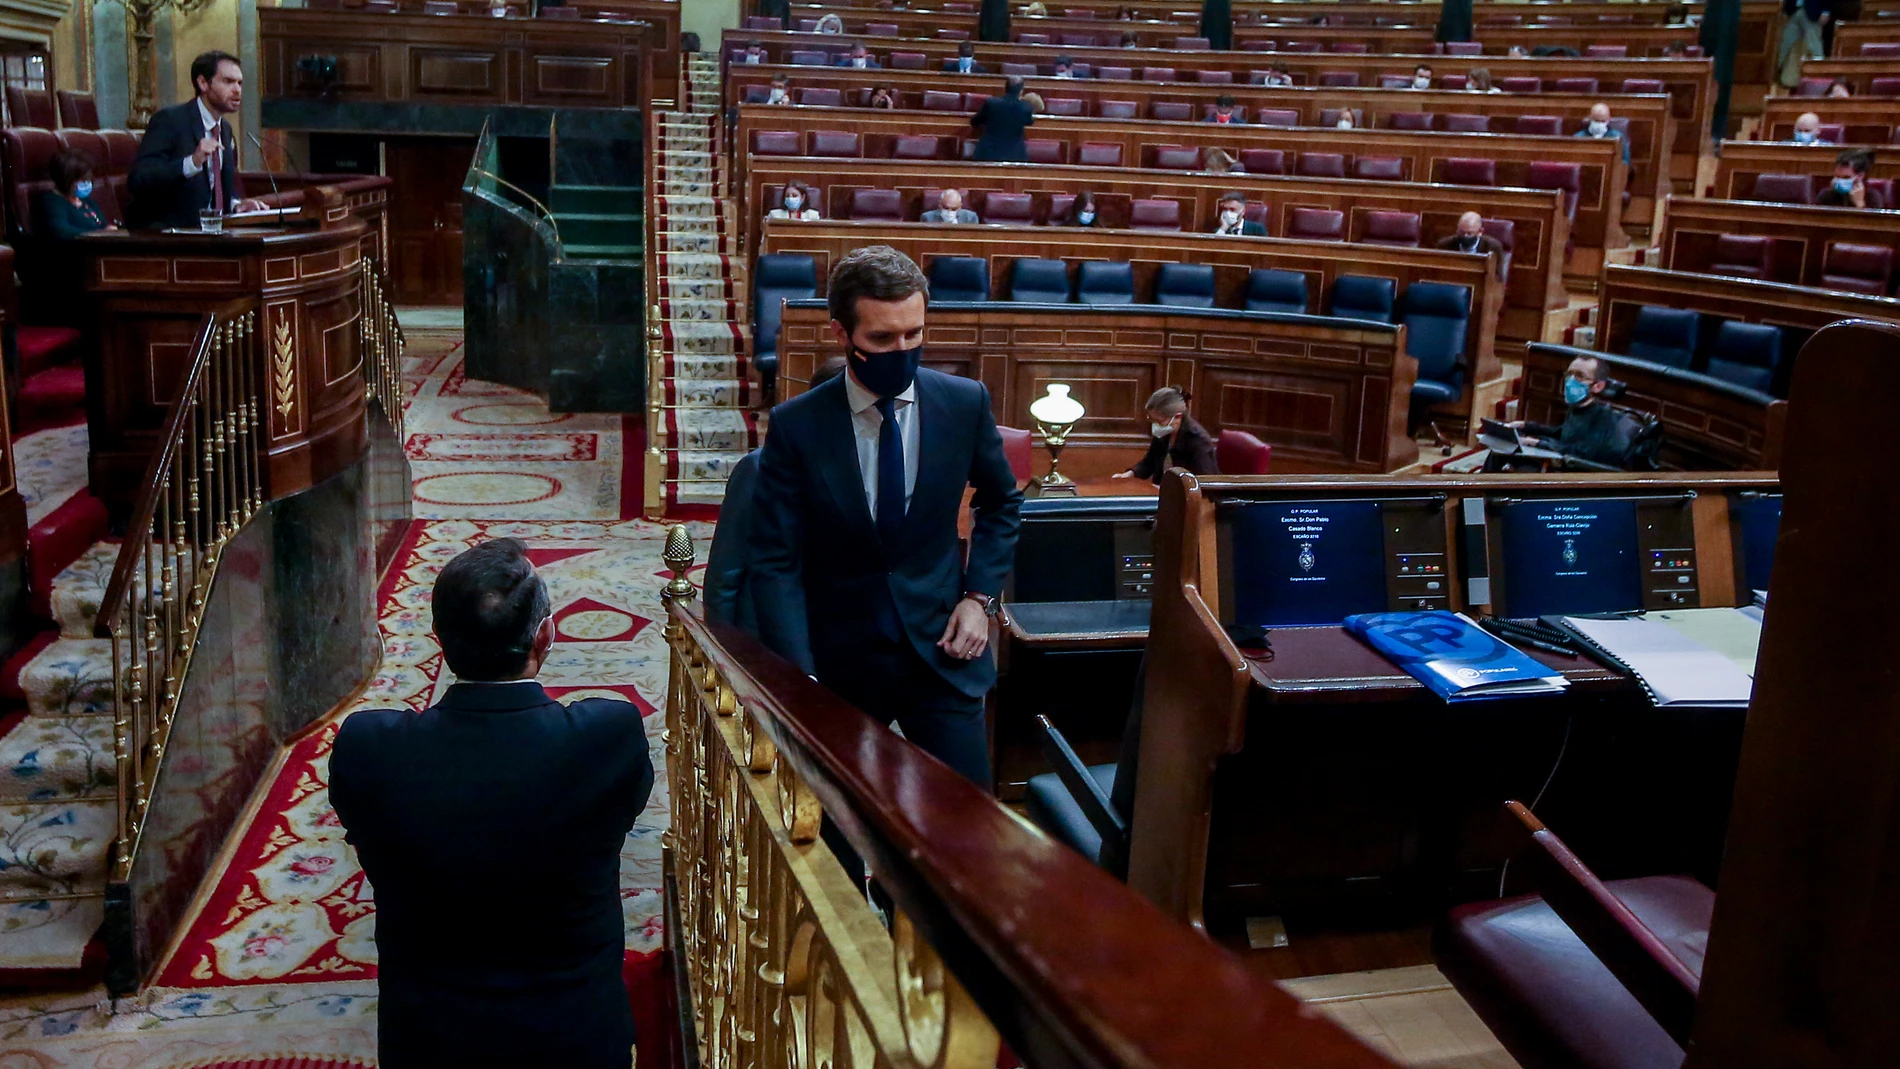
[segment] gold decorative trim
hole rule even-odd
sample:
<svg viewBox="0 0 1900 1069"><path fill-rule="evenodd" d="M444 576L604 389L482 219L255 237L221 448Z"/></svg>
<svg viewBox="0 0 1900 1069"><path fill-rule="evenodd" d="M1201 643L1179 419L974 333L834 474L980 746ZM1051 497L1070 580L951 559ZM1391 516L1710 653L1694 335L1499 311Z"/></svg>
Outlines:
<svg viewBox="0 0 1900 1069"><path fill-rule="evenodd" d="M295 406L294 360L295 349L288 315L276 321L273 331L274 386L277 412L281 418L288 418Z"/></svg>

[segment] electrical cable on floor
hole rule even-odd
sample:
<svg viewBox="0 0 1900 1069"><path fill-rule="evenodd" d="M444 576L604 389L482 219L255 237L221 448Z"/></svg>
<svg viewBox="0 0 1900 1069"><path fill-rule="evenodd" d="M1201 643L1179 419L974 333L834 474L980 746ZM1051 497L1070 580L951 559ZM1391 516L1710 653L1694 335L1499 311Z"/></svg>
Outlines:
<svg viewBox="0 0 1900 1069"><path fill-rule="evenodd" d="M1533 814L1537 812L1543 799L1553 783L1567 753L1575 722L1575 713L1573 708L1567 715L1564 735L1552 767L1544 782L1528 807ZM1503 899L1510 861L1508 858L1501 868L1497 896Z"/></svg>

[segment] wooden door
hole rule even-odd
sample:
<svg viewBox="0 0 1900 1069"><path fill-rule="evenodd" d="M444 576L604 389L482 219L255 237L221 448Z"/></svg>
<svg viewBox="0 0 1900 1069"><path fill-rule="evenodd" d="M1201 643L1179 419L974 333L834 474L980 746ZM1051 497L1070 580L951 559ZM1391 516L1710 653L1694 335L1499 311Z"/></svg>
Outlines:
<svg viewBox="0 0 1900 1069"><path fill-rule="evenodd" d="M463 304L462 276L462 185L473 155L474 141L464 139L416 138L387 141L385 148L384 170L393 180L389 203L391 248L389 269L398 305L459 305Z"/></svg>

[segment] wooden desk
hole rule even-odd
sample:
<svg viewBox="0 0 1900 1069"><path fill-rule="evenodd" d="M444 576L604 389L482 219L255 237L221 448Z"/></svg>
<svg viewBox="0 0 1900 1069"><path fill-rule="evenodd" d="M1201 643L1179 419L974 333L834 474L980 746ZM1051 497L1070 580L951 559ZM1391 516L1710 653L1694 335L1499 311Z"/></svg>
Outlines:
<svg viewBox="0 0 1900 1069"><path fill-rule="evenodd" d="M1218 198L1235 189L1267 207L1269 234L1286 234L1293 208L1304 207L1344 211L1350 237L1363 235L1366 214L1383 209L1421 214L1423 248L1454 232L1459 214L1470 209L1514 224L1514 243L1497 334L1506 341L1556 340L1568 324L1569 300L1562 272L1569 225L1555 191L1226 174L1187 174L1071 166L757 156L749 161L742 198L747 263L756 256L767 193L796 178L810 184L823 200L819 207L829 215L844 215L855 189L896 189L915 206L906 215L918 216L924 191L953 186L964 190L967 204L982 215L989 192L1028 192L1035 199L1039 222L1047 222L1051 196L1087 189L1096 195L1102 226L1125 226L1133 198L1159 198L1179 202L1184 232L1209 233L1215 228Z"/></svg>
<svg viewBox="0 0 1900 1069"><path fill-rule="evenodd" d="M1216 504L1235 499L1295 501L1442 496L1442 547L1458 546L1465 498L1655 494L1664 501L1643 521L1650 536L1694 545L1701 604L1734 604L1734 565L1727 495L1775 486L1771 476L1435 476L1368 481L1339 478L1201 478L1179 475L1164 480L1156 533L1156 574L1129 883L1168 913L1219 935L1236 933L1245 918L1270 914L1383 927L1403 926L1452 902L1494 895L1509 840L1490 818L1505 798L1535 796L1572 732L1564 767L1543 804L1606 870L1651 864L1705 868L1718 858L1739 715L1703 718L1655 711L1633 681L1588 659L1535 656L1573 681L1564 697L1445 705L1340 628L1271 628L1271 657L1242 652L1225 633ZM1700 811L1697 827L1657 837L1639 814L1659 801ZM1491 606L1469 601L1464 555L1447 552L1451 609L1482 612ZM1673 777L1658 775L1671 760L1680 762ZM1655 749L1629 743L1631 732Z"/></svg>
<svg viewBox="0 0 1900 1069"><path fill-rule="evenodd" d="M1662 267L1682 272L1710 273L1717 241L1724 233L1772 237L1771 280L1820 289L1827 246L1838 242L1891 247L1900 263L1900 210L1874 210L1707 199L1672 198L1668 204L1661 240Z"/></svg>
<svg viewBox="0 0 1900 1069"><path fill-rule="evenodd" d="M482 107L603 108L645 107L655 28L644 23L540 19L499 19L477 15L441 16L262 7L259 12L259 49L262 60L262 98L303 98L345 103L364 102ZM327 90L297 68L300 58L331 55L337 61L337 82Z"/></svg>
<svg viewBox="0 0 1900 1069"><path fill-rule="evenodd" d="M1439 3L1408 0L1237 0L1231 5L1236 26L1277 23L1300 26L1324 16L1328 26L1437 26L1441 12ZM1653 0L1602 2L1595 0L1568 0L1558 9L1527 8L1509 0L1481 0L1473 5L1475 25L1480 29L1514 29L1522 23L1561 19L1579 25L1663 25L1671 5ZM1174 15L1187 15L1179 0L1104 0L1098 3L1062 4L1060 9L1064 17L1078 17L1071 13L1091 10L1099 21L1115 24L1119 11L1130 8L1146 19L1166 21ZM876 9L881 0L833 0L827 3L803 3L790 6L794 17L815 18L831 10ZM1779 8L1775 0L1746 0L1742 7L1744 21L1759 20L1776 27ZM1036 21L1019 15L1012 25L1033 25ZM748 14L758 14L757 2L746 4ZM1693 14L1700 4L1685 5Z"/></svg>
<svg viewBox="0 0 1900 1069"><path fill-rule="evenodd" d="M203 315L236 297L261 296L265 366L254 369L268 399L269 458L263 478L270 500L288 497L327 479L360 459L366 449L365 382L358 327L365 224L353 218L337 194L320 188L305 194L312 217L305 226L233 228L220 235L147 231L98 232L81 238L90 308L85 349L92 492L121 518L137 499L149 462Z"/></svg>
<svg viewBox="0 0 1900 1069"><path fill-rule="evenodd" d="M1345 155L1348 167L1359 156L1396 157L1414 181L1437 181L1450 158L1485 157L1496 159L1499 185L1525 187L1532 162L1549 161L1579 164L1581 188L1570 233L1580 253L1570 262L1568 274L1596 275L1597 265L1585 251L1621 247L1628 242L1621 223L1621 195L1626 173L1615 141L1518 135L1427 133L1381 130L1290 129L1255 126L1222 127L1217 143L1232 154L1247 148L1277 149L1288 153L1327 152ZM953 113L868 111L860 109L789 106L747 105L740 107L736 144L749 147L755 130L790 130L805 135L818 131L849 130L858 134L867 157L889 156L889 146L900 133L960 137L969 132L968 117ZM1038 137L1067 143L1070 158L1075 158L1083 142L1120 145L1123 160L1137 166L1152 159L1155 149L1179 145L1208 145L1213 139L1204 123L1045 117L1032 127ZM743 187L750 152L736 153L734 171Z"/></svg>
<svg viewBox="0 0 1900 1069"><path fill-rule="evenodd" d="M1416 363L1403 355L1403 329L1356 321L1191 312L1150 307L1035 306L1031 311L999 300L986 305L942 305L931 308L925 335L925 364L937 370L981 381L989 388L999 425L1033 426L1026 410L1050 382L1067 382L1088 413L1070 434L1063 458L1081 472L1106 474L1130 467L1151 440L1141 406L1154 390L1173 383L1192 394L1194 415L1211 431L1245 429L1273 446L1275 470L1382 473L1406 468L1417 459L1417 444L1404 432ZM780 334L779 394L787 399L803 391L814 366L835 352L824 307L786 306ZM910 252L936 228L918 227L891 235L893 245ZM1299 242L1273 252L1292 258L1309 253ZM970 250L952 246L938 255L957 255ZM1090 452L1107 452L1109 458L1087 459Z"/></svg>
<svg viewBox="0 0 1900 1069"><path fill-rule="evenodd" d="M1756 176L1764 173L1785 174L1833 175L1835 157L1841 150L1836 146L1803 145L1787 142L1723 141L1711 196L1719 199L1746 200L1752 195ZM1878 153L1871 174L1875 178L1900 178L1900 162L1890 153Z"/></svg>
<svg viewBox="0 0 1900 1069"><path fill-rule="evenodd" d="M1846 79L1851 86L1856 97L1873 95L1871 81L1877 77L1900 76L1900 60L1893 57L1875 57L1863 58L1851 57L1805 61L1800 69L1802 77L1831 81L1836 77ZM1850 29L1856 25L1870 25L1866 24L1842 23L1842 29ZM1819 98L1810 98L1817 104L1824 102Z"/></svg>
<svg viewBox="0 0 1900 1069"><path fill-rule="evenodd" d="M1476 115L1490 117L1498 134L1513 134L1519 116L1552 116L1561 119L1566 134L1582 128L1593 105L1607 100L1617 117L1628 121L1632 164L1627 184L1632 200L1623 213L1624 222L1648 230L1656 226L1660 202L1677 184L1692 191L1703 137L1696 128L1677 126L1669 99L1661 94L1607 96L1600 94L1480 94L1443 90L1279 88L1036 77L1026 79L1026 88L1046 100L1082 100L1085 115L1100 117L1104 101L1133 103L1142 117L1153 117L1155 104L1187 104L1199 120L1224 96L1231 96L1253 119L1263 108L1296 111L1300 127L1329 127L1322 119L1323 110L1350 107L1360 111L1360 127L1391 129L1394 115L1437 115ZM740 64L729 67L726 96L729 106L745 100L748 91L761 94L774 76L786 76L793 90L826 88L842 90L847 106L867 105L871 83L895 90L901 109L922 110L924 92L947 90L981 97L997 90L995 76L911 71L881 71L872 79L853 69Z"/></svg>
<svg viewBox="0 0 1900 1069"><path fill-rule="evenodd" d="M1699 471L1772 471L1778 468L1784 441L1788 402L1690 371L1666 367L1609 352L1594 352L1561 345L1535 344L1527 346L1523 366L1522 418L1553 425L1562 424L1566 411L1562 388L1568 364L1578 355L1594 355L1600 362L1600 374L1625 383L1625 390L1614 404L1657 416L1664 426L1659 461L1665 469Z"/></svg>
<svg viewBox="0 0 1900 1069"><path fill-rule="evenodd" d="M1848 98L1819 98L1788 96L1775 96L1764 102L1760 139L1768 141L1791 141L1795 122L1802 113L1815 112L1824 124L1840 124L1844 127L1841 144L1834 149L1849 145L1886 146L1891 144L1895 127L1900 124L1900 97L1861 96ZM1842 29L1856 24L1844 23Z"/></svg>
<svg viewBox="0 0 1900 1069"><path fill-rule="evenodd" d="M1322 73L1341 71L1357 73L1361 86L1379 86L1382 74L1410 77L1417 62L1430 63L1436 76L1465 75L1477 68L1489 69L1494 79L1517 76L1539 77L1548 86L1560 78L1582 77L1598 79L1600 90L1615 94L1627 79L1661 80L1672 101L1680 139L1694 135L1696 149L1704 149L1712 115L1714 86L1709 58L1609 58L1575 57L1513 58L1506 56L1455 57L1438 55L1402 56L1342 53L1277 53L1095 48L977 42L975 56L993 73L1005 62L1032 63L1047 68L1062 56L1097 67L1130 67L1138 75L1142 67L1171 67L1184 79L1199 71L1227 71L1237 85L1255 81L1272 66L1283 66L1296 86L1316 86ZM727 30L722 55L755 39L766 47L769 55L783 59L793 50L848 49L849 39L786 32ZM940 70L942 61L956 57L959 41L865 39L869 49L890 71L889 53L897 51L924 54L928 70ZM1739 86L1736 100L1747 113L1750 90ZM1678 154L1691 150L1680 142Z"/></svg>

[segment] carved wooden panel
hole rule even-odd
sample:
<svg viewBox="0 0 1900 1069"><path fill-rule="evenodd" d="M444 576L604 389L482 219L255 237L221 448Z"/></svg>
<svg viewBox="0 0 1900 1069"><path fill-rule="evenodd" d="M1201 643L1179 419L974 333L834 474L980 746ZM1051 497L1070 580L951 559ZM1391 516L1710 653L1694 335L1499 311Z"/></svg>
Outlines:
<svg viewBox="0 0 1900 1069"><path fill-rule="evenodd" d="M497 93L502 83L500 54L494 52L414 48L410 53L411 84L416 94L489 95Z"/></svg>
<svg viewBox="0 0 1900 1069"><path fill-rule="evenodd" d="M611 99L614 86L615 59L605 56L537 55L528 57L530 98L565 98L575 103L595 103L603 105Z"/></svg>

